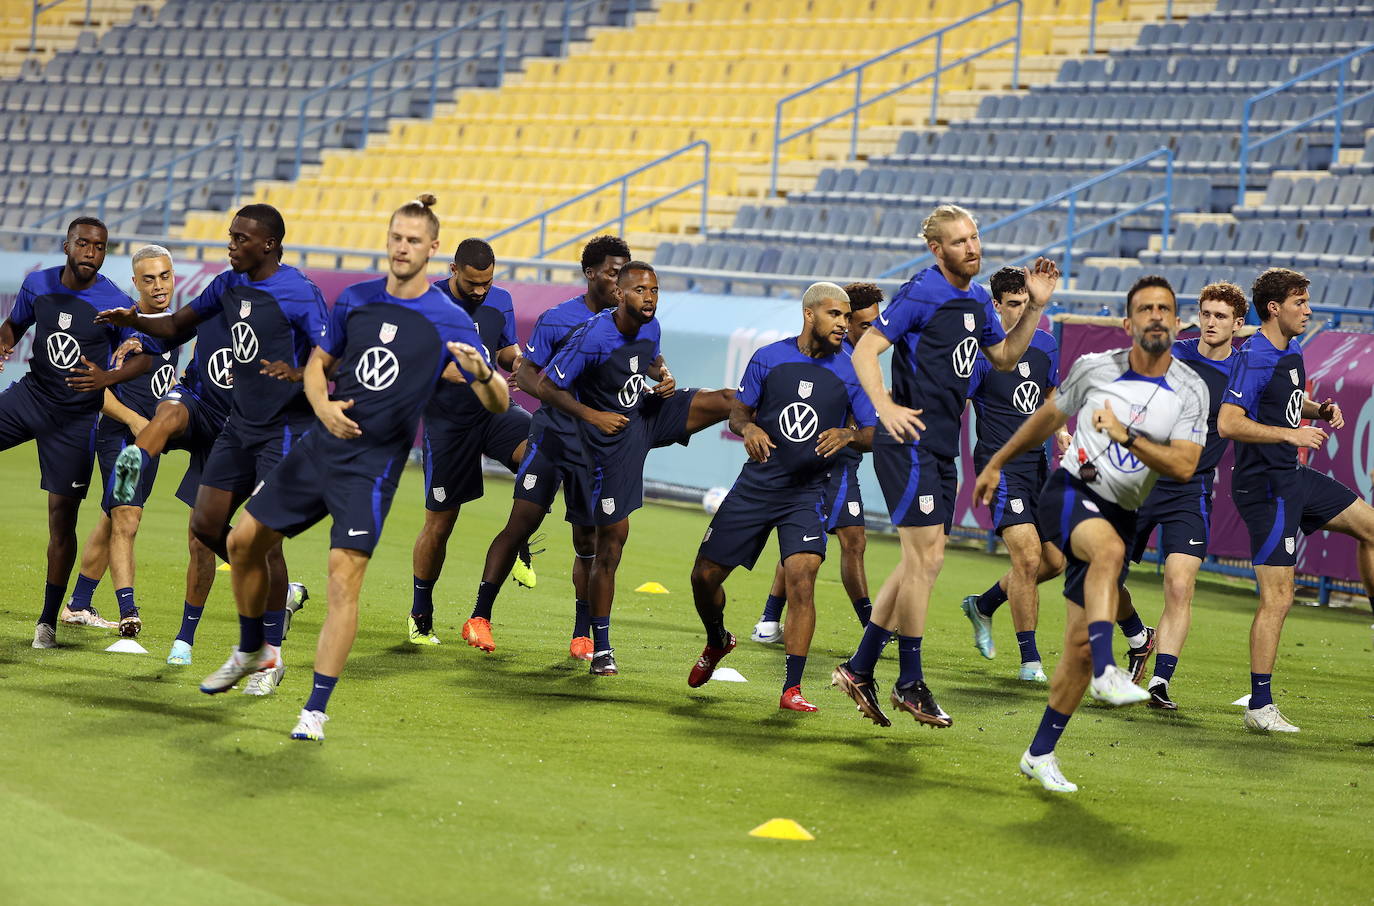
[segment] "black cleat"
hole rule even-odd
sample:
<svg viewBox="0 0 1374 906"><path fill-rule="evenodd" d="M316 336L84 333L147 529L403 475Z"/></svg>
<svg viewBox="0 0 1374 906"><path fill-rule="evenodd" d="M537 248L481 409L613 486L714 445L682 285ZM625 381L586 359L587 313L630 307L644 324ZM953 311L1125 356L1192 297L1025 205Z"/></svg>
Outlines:
<svg viewBox="0 0 1374 906"><path fill-rule="evenodd" d="M1150 657L1155 649L1155 628L1146 626L1147 637L1143 645L1137 648L1130 648L1127 653L1128 665L1128 671L1132 683L1139 685Z"/></svg>
<svg viewBox="0 0 1374 906"><path fill-rule="evenodd" d="M126 616L121 617L118 630L120 636L131 639L137 637L141 631L142 627L141 617L136 609L133 612Z"/></svg>
<svg viewBox="0 0 1374 906"><path fill-rule="evenodd" d="M617 676L619 671L615 660L613 650L606 650L594 653L589 669L589 674L600 676Z"/></svg>
<svg viewBox="0 0 1374 906"><path fill-rule="evenodd" d="M929 687L922 681L918 681L910 687L894 687L891 693L892 704L897 708L913 716L917 722L940 728L952 727L953 719L938 706Z"/></svg>
<svg viewBox="0 0 1374 906"><path fill-rule="evenodd" d="M1149 687L1148 691L1150 695L1149 706L1157 709L1174 711L1179 709L1177 704L1170 699L1168 692L1168 683L1159 682Z"/></svg>
<svg viewBox="0 0 1374 906"><path fill-rule="evenodd" d="M876 724L883 727L891 726L891 721L881 709L878 698L876 681L872 677L856 673L850 669L847 661L836 667L832 673L832 686L837 686L853 700L861 713Z"/></svg>

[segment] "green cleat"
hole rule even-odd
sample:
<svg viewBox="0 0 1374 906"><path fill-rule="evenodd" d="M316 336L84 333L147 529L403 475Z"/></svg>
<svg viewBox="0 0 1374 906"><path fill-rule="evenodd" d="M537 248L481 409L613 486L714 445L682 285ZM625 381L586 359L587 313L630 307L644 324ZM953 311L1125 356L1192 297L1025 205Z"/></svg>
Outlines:
<svg viewBox="0 0 1374 906"><path fill-rule="evenodd" d="M976 606L978 595L969 595L962 601L961 608L973 627L973 637L974 645L985 659L993 659L997 653L991 631L992 623L991 617L985 616L978 611Z"/></svg>
<svg viewBox="0 0 1374 906"><path fill-rule="evenodd" d="M413 645L434 646L440 645L441 641L432 633L432 626L420 627L417 623L415 618L412 614L408 619L408 641Z"/></svg>
<svg viewBox="0 0 1374 906"><path fill-rule="evenodd" d="M112 498L116 504L126 505L132 502L141 477L144 454L140 448L130 445L124 447L117 456L114 469L114 481L112 491Z"/></svg>

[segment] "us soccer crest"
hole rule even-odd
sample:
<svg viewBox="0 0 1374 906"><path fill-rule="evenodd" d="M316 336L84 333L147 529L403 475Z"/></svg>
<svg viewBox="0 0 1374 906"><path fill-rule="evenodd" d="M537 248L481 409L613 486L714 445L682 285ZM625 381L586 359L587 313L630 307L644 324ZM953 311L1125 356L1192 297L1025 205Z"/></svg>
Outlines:
<svg viewBox="0 0 1374 906"><path fill-rule="evenodd" d="M1131 404L1129 414L1129 424L1134 425L1138 424L1144 419L1146 412L1145 405Z"/></svg>
<svg viewBox="0 0 1374 906"><path fill-rule="evenodd" d="M446 488L442 487L433 487L432 491L435 501L442 503L446 498Z"/></svg>
<svg viewBox="0 0 1374 906"><path fill-rule="evenodd" d="M64 330L68 329L72 322L72 314L67 312L63 312L58 315L58 321L59 329Z"/></svg>
<svg viewBox="0 0 1374 906"><path fill-rule="evenodd" d="M637 373L639 365L639 355L630 356L629 363L629 370Z"/></svg>
<svg viewBox="0 0 1374 906"><path fill-rule="evenodd" d="M934 506L933 495L920 495L918 505L922 513L929 514L933 512Z"/></svg>
<svg viewBox="0 0 1374 906"><path fill-rule="evenodd" d="M976 320L973 313L965 313L963 317L965 329L971 332L976 331Z"/></svg>
<svg viewBox="0 0 1374 906"><path fill-rule="evenodd" d="M523 485L526 490L530 490L534 488L537 482L537 475L528 472L524 477L523 481Z"/></svg>
<svg viewBox="0 0 1374 906"><path fill-rule="evenodd" d="M1299 377L1297 369L1290 369L1290 376L1292 381L1295 385L1299 384Z"/></svg>
<svg viewBox="0 0 1374 906"><path fill-rule="evenodd" d="M395 337L397 333L397 325L385 322L381 326L379 332L379 339L384 344L389 344Z"/></svg>
<svg viewBox="0 0 1374 906"><path fill-rule="evenodd" d="M813 382L803 380L799 382L798 389L798 394L801 399L805 399L809 398L813 391Z"/></svg>
<svg viewBox="0 0 1374 906"><path fill-rule="evenodd" d="M1286 552L1290 554L1294 553L1295 549L1295 538L1291 536L1284 538L1284 544Z"/></svg>
<svg viewBox="0 0 1374 906"><path fill-rule="evenodd" d="M1022 377L1030 377L1030 368L1029 363L1023 361L1023 362L1018 363L1018 371Z"/></svg>
<svg viewBox="0 0 1374 906"><path fill-rule="evenodd" d="M249 315L251 311L251 302L247 300L242 300L239 311L241 319L246 319Z"/></svg>
<svg viewBox="0 0 1374 906"><path fill-rule="evenodd" d="M1018 498L1014 498L1009 501L1010 509L1017 514L1023 513L1024 509L1024 504L1022 499Z"/></svg>
<svg viewBox="0 0 1374 906"><path fill-rule="evenodd" d="M615 498L603 498L601 501L601 507L604 513L609 515L614 513L615 509Z"/></svg>
<svg viewBox="0 0 1374 906"><path fill-rule="evenodd" d="M857 501L851 501L847 504L850 515L855 516L859 516L861 511L861 504Z"/></svg>

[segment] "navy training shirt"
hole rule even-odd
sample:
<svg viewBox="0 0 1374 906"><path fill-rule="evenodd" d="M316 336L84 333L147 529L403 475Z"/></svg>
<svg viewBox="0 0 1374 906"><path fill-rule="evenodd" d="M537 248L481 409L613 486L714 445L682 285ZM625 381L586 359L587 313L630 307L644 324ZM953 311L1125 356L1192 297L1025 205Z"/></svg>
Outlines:
<svg viewBox="0 0 1374 906"><path fill-rule="evenodd" d="M287 421L313 416L300 383L281 380L261 373L261 360L283 361L295 368L303 367L313 346L320 345L326 329L326 307L319 289L298 269L282 264L269 278L255 283L247 275L230 271L221 274L189 305L206 321L221 312L229 327L230 345L234 362L231 422L248 440L280 434Z"/></svg>
<svg viewBox="0 0 1374 906"><path fill-rule="evenodd" d="M1223 403L1239 405L1249 418L1263 425L1296 428L1301 424L1306 377L1301 345L1297 338L1291 339L1284 350L1278 350L1262 332L1257 332L1246 342L1235 356ZM1254 444L1236 441L1234 482L1237 487L1252 487L1263 484L1266 471L1297 468L1297 446L1289 443Z"/></svg>
<svg viewBox="0 0 1374 906"><path fill-rule="evenodd" d="M565 301L545 311L536 321L532 330L525 357L530 363L544 370L578 329L596 315L587 308L585 294ZM578 450L578 433L572 420L550 406L542 405L534 414L531 425L531 436L540 439L547 428L554 431L565 450Z"/></svg>
<svg viewBox="0 0 1374 906"><path fill-rule="evenodd" d="M980 351L969 382L968 396L976 414L977 440L974 451L975 464L980 471L997 451L1006 444L1027 418L1037 410L1051 389L1058 386L1059 347L1051 334L1037 328L1029 346L1013 370L1005 372L996 370ZM1045 457L1043 449L1038 447L1009 462L1006 467L1038 465Z"/></svg>
<svg viewBox="0 0 1374 906"><path fill-rule="evenodd" d="M98 414L103 405L103 392L80 392L69 387L65 382L84 357L99 365L108 365L112 354L123 340L135 336L141 340L145 351L161 355L160 343L131 329L95 324L94 319L100 311L131 306L132 300L104 275L97 275L91 286L83 290L71 290L61 282L64 265L29 273L24 279L9 317L19 332L36 325L29 371L21 380L42 400L63 411L78 415Z"/></svg>
<svg viewBox="0 0 1374 906"><path fill-rule="evenodd" d="M497 351L518 344L512 296L509 292L493 285L481 302L473 304L454 295L447 278L432 285L452 303L468 314L474 323L489 361L495 362ZM465 425L491 414L482 405L469 386L445 381L440 385L427 406L424 415L427 420L445 420Z"/></svg>
<svg viewBox="0 0 1374 906"><path fill-rule="evenodd" d="M755 351L746 368L736 399L755 410L755 422L776 445L765 462L746 461L737 482L770 491L816 487L825 482L839 455L825 458L814 452L821 432L848 424L851 413L860 429L876 424L876 414L854 371L850 357L842 351L815 359L801 352L795 336L766 345Z"/></svg>
<svg viewBox="0 0 1374 906"><path fill-rule="evenodd" d="M1193 477L1190 481L1183 484L1161 477L1156 484L1174 487L1200 484L1210 488L1228 441L1220 436L1217 425L1220 406L1225 400L1227 387L1235 364L1240 356L1234 349L1226 360L1216 361L1208 358L1199 351L1200 338L1176 340L1172 348L1173 357L1189 366L1202 379L1208 390L1209 400L1206 443Z"/></svg>
<svg viewBox="0 0 1374 906"><path fill-rule="evenodd" d="M545 374L554 385L571 392L578 401L595 410L616 413L632 418L650 389L648 368L659 357L661 330L657 319L640 325L633 336L626 336L617 327L614 317L616 309L607 309L594 316L563 347L545 369ZM631 434L627 427L614 435L604 435L597 429L584 423L581 432L583 442L594 449L612 450ZM562 426L580 421L565 413L556 410L550 413L551 423Z"/></svg>
<svg viewBox="0 0 1374 906"><path fill-rule="evenodd" d="M954 289L936 265L918 272L896 292L873 326L895 346L891 369L892 398L898 405L923 411L920 417L926 428L916 443L938 456L951 459L958 455L961 419L969 384L980 348L996 345L1006 337L987 288L972 282L967 290ZM874 442L891 444L899 442L879 425Z"/></svg>
<svg viewBox="0 0 1374 906"><path fill-rule="evenodd" d="M232 409L234 362L229 330L222 311L197 326L193 355L183 374L181 383L206 410L209 420L215 424L221 424L227 420Z"/></svg>
<svg viewBox="0 0 1374 906"><path fill-rule="evenodd" d="M360 426L362 436L345 440L319 429L324 450L348 461L380 450L387 460L413 443L422 410L431 398L451 357L444 346L448 341L470 344L486 355L473 320L434 287L416 299L403 299L387 294L385 277L347 287L336 302L320 349L337 359L334 399L355 401L344 414ZM475 376L463 372L470 381Z"/></svg>

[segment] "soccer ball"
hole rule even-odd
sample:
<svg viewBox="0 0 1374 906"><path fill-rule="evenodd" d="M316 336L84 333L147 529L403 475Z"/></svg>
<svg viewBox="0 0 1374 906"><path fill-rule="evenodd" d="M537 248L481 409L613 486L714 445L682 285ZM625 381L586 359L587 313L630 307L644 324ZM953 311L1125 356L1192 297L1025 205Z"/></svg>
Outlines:
<svg viewBox="0 0 1374 906"><path fill-rule="evenodd" d="M705 492L702 498L702 506L707 513L713 515L717 512L728 493L728 489L721 487L713 487Z"/></svg>

